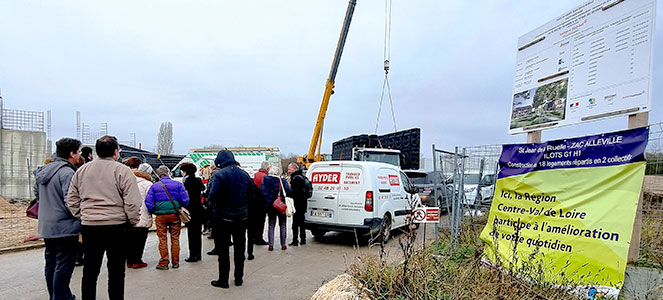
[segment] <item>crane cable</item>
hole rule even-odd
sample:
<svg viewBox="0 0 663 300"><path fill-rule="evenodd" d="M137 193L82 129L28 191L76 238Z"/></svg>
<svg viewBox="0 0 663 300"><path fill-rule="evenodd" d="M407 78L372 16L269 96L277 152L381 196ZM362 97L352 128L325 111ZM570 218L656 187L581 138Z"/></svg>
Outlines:
<svg viewBox="0 0 663 300"><path fill-rule="evenodd" d="M375 133L377 134L381 112L382 106L384 100L385 92L386 90L389 100L390 104L393 123L394 127L394 131L397 131L393 102L390 88L389 77L388 77L390 65L390 58L391 36L391 17L392 5L391 0L385 0L385 38L383 54L384 64L384 69L385 73L382 90L376 123L375 129Z"/></svg>

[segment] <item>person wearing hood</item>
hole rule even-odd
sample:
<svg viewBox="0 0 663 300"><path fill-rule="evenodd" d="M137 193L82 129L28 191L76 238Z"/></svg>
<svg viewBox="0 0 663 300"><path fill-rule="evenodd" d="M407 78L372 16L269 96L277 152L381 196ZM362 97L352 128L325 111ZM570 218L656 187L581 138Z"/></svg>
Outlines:
<svg viewBox="0 0 663 300"><path fill-rule="evenodd" d="M212 206L214 218L216 219L213 230L215 248L218 254L219 274L219 279L211 282L214 287L229 288L228 282L230 269L229 250L231 235L234 248L234 282L236 286L241 286L243 282L244 265L249 202L253 197L253 182L250 176L243 170L239 168L232 152L227 150L221 150L214 161L219 171L214 172L210 180L209 201Z"/></svg>
<svg viewBox="0 0 663 300"><path fill-rule="evenodd" d="M146 267L148 264L142 261L142 257L149 229L152 225L153 222L152 217L147 208L144 201L148 190L152 185L152 179L151 175L152 171L152 167L147 163L143 163L138 157L133 156L124 160L124 164L130 168L136 178L139 191L143 200L140 209L140 220L129 232L129 245L127 253L127 260L126 262L127 268L132 268L136 269Z"/></svg>
<svg viewBox="0 0 663 300"><path fill-rule="evenodd" d="M38 225L39 236L44 239L45 249L45 277L50 299L75 299L69 286L75 263L78 247L78 237L81 227L81 223L69 210L66 204L66 196L70 186L71 180L75 173L75 163L79 161L81 141L70 138L62 138L56 142L56 157L49 163L37 170L36 176L35 189L39 191L39 200Z"/></svg>

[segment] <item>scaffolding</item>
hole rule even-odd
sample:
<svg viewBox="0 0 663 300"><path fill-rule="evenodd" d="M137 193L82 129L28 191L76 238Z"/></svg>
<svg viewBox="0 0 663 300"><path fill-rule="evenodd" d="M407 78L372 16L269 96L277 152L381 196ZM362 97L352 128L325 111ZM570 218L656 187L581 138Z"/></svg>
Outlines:
<svg viewBox="0 0 663 300"><path fill-rule="evenodd" d="M3 105L2 114L2 129L25 131L32 131L43 132L45 131L44 112L40 112L23 110L5 109Z"/></svg>

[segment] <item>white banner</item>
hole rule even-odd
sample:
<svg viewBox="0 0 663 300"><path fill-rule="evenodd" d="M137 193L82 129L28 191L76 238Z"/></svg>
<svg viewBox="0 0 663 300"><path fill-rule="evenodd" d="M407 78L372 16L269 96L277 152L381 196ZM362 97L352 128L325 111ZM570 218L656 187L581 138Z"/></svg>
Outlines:
<svg viewBox="0 0 663 300"><path fill-rule="evenodd" d="M589 121L626 114L649 111L651 107L654 25L656 0L593 0L585 3L567 13L520 37L518 43L518 49L509 133L514 134Z"/></svg>

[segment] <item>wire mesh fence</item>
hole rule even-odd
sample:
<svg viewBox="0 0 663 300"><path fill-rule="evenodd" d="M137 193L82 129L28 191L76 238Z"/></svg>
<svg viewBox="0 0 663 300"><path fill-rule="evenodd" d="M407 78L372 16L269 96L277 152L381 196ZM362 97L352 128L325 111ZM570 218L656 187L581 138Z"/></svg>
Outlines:
<svg viewBox="0 0 663 300"><path fill-rule="evenodd" d="M640 244L640 257L639 262L646 265L659 267L663 267L663 122L650 124L649 140L646 151L647 164L646 168L642 194L642 226Z"/></svg>

